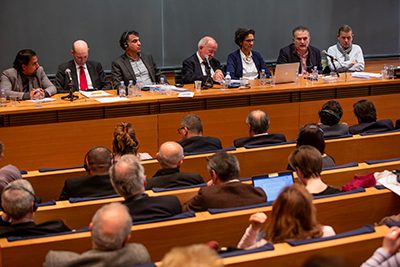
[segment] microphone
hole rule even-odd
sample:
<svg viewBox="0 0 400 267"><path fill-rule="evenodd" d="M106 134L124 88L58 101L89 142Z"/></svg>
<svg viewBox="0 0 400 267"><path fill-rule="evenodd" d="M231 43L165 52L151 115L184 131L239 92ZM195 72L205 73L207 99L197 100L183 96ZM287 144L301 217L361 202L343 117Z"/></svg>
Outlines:
<svg viewBox="0 0 400 267"><path fill-rule="evenodd" d="M68 76L69 81L72 81L71 72L71 71L68 67L65 71L65 72Z"/></svg>
<svg viewBox="0 0 400 267"><path fill-rule="evenodd" d="M205 58L210 70L211 70L211 65L210 64L209 57L210 56L206 55L203 57Z"/></svg>
<svg viewBox="0 0 400 267"><path fill-rule="evenodd" d="M326 50L322 50L322 54L323 54L329 57L333 60L339 61L335 58L335 57L327 53Z"/></svg>

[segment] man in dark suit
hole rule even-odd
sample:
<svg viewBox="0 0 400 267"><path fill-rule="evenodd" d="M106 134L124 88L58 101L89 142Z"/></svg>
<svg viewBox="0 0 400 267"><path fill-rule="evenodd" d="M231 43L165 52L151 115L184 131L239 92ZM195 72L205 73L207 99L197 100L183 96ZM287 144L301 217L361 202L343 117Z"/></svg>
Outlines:
<svg viewBox="0 0 400 267"><path fill-rule="evenodd" d="M141 43L139 40L139 33L135 31L125 31L122 35L119 41L121 48L126 52L112 62L112 71L111 69L113 86L116 90L122 80L127 87L130 79L136 85L136 80L140 80L142 84L147 85L151 84L153 82L159 82L162 77L165 83L168 83L166 78L158 68L151 54L143 53L141 51Z"/></svg>
<svg viewBox="0 0 400 267"><path fill-rule="evenodd" d="M177 142L183 147L185 153L200 152L210 151L222 149L222 145L220 140L215 137L206 137L202 136L203 134L203 127L201 119L197 115L193 114L189 114L184 117L181 122L181 128L178 129L178 132L181 136L182 140Z"/></svg>
<svg viewBox="0 0 400 267"><path fill-rule="evenodd" d="M93 148L85 155L84 166L89 175L85 176L67 179L60 195L59 200L67 200L73 197L96 197L117 194L110 183L109 169L113 162L113 157L112 152L107 148L102 146L98 146Z"/></svg>
<svg viewBox="0 0 400 267"><path fill-rule="evenodd" d="M142 244L132 243L127 244L131 236L132 220L126 207L119 203L112 203L102 207L95 213L89 226L92 238L92 249L80 254L74 252L50 250L46 256L46 260L43 266L47 267L70 266L106 266L110 267L125 266L134 266L144 264L150 262L150 256L147 250Z"/></svg>
<svg viewBox="0 0 400 267"><path fill-rule="evenodd" d="M210 74L214 81L219 81L224 79L224 75L221 69L221 65L219 61L213 57L218 47L217 43L212 37L206 36L199 41L198 46L198 51L194 54L188 58L183 61L182 68L182 75L183 83L194 83L195 80L200 80L205 83L209 74ZM210 71L207 62L205 58L206 54L208 56L211 67Z"/></svg>
<svg viewBox="0 0 400 267"><path fill-rule="evenodd" d="M262 110L254 110L248 114L246 121L248 127L249 133L249 137L245 137L234 140L234 147L242 147L246 145L262 145L278 143L286 142L286 139L284 135L279 133L272 134L268 134L268 130L270 125L269 116Z"/></svg>
<svg viewBox="0 0 400 267"><path fill-rule="evenodd" d="M174 142L165 142L160 146L159 151L156 155L156 157L159 162L161 169L159 169L153 177L147 180L146 190L150 190L154 187L159 188L168 188L181 187L199 184L204 183L203 178L197 173L186 173L180 172L180 169L179 169L183 162L183 149L178 143Z"/></svg>
<svg viewBox="0 0 400 267"><path fill-rule="evenodd" d="M184 212L188 210L199 211L205 211L211 208L231 208L259 204L267 201L266 193L260 188L256 188L250 184L244 184L239 181L239 163L235 155L224 152L218 152L209 159L207 168L210 173L212 178L207 187L201 187L197 195L184 204L182 208Z"/></svg>
<svg viewBox="0 0 400 267"><path fill-rule="evenodd" d="M70 91L69 86L69 79L66 70L69 69L72 80L72 90L75 91L91 89L104 90L112 90L111 85L103 70L102 66L99 62L87 60L89 48L86 42L82 40L77 40L73 45L71 52L74 59L68 62L60 64L56 75L55 84L58 93L67 93Z"/></svg>
<svg viewBox="0 0 400 267"><path fill-rule="evenodd" d="M1 197L2 201L2 207L4 212L1 216L0 223L0 237L18 236L20 237L37 236L55 233L65 232L70 230L61 219L56 219L39 224L37 224L33 221L34 213L37 208L36 198L31 184L26 180L21 179L12 182L5 188Z"/></svg>
<svg viewBox="0 0 400 267"><path fill-rule="evenodd" d="M124 204L128 207L130 215L132 216L133 221L142 221L168 217L176 215L182 212L180 203L177 197L173 196L167 196L149 197L145 192L144 194L146 183L146 177L144 174L144 169L137 157L131 154L128 154L121 157L117 163L110 168L110 172L111 182L117 193L121 196L125 198Z"/></svg>

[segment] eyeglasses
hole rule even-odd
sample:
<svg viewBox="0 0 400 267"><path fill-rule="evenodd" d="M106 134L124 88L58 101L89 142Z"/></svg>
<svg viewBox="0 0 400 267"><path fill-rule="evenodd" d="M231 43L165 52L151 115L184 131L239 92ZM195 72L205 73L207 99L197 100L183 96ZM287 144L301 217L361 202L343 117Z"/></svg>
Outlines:
<svg viewBox="0 0 400 267"><path fill-rule="evenodd" d="M178 133L181 134L181 130L185 129L185 127L188 131L190 129L184 126L182 127L177 129Z"/></svg>
<svg viewBox="0 0 400 267"><path fill-rule="evenodd" d="M250 43L255 41L255 39L246 39L248 40L244 40L244 42Z"/></svg>

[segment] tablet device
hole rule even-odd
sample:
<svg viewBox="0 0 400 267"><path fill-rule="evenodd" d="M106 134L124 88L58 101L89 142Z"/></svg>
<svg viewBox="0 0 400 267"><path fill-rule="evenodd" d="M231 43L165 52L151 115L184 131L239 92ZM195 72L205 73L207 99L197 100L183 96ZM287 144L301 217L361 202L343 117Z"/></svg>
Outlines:
<svg viewBox="0 0 400 267"><path fill-rule="evenodd" d="M253 186L255 187L259 187L263 189L267 196L267 201L274 201L282 191L284 187L292 185L294 183L293 172L291 171L285 171L283 172L266 174L253 176L252 178Z"/></svg>

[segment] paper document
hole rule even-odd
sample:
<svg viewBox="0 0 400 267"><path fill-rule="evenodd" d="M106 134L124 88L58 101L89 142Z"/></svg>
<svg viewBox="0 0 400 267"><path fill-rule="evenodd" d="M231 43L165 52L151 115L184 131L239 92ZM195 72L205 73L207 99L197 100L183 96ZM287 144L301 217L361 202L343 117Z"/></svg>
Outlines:
<svg viewBox="0 0 400 267"><path fill-rule="evenodd" d="M387 188L391 190L393 192L399 195L400 195L400 184L397 180L397 176L395 175L390 174L385 177L383 177L380 179L378 181Z"/></svg>
<svg viewBox="0 0 400 267"><path fill-rule="evenodd" d="M178 98L192 98L194 96L194 92L183 92L178 94Z"/></svg>
<svg viewBox="0 0 400 267"><path fill-rule="evenodd" d="M358 78L365 79L376 78L380 79L382 75L378 73L362 72L355 72L351 74L353 78Z"/></svg>
<svg viewBox="0 0 400 267"><path fill-rule="evenodd" d="M81 94L88 98L93 98L102 97L111 96L113 95L104 91L99 90L97 91L80 91Z"/></svg>
<svg viewBox="0 0 400 267"><path fill-rule="evenodd" d="M49 98L45 98L40 101L43 103L48 102L52 102L57 100L55 99ZM34 104L35 100L27 100L25 101L32 102L33 102Z"/></svg>
<svg viewBox="0 0 400 267"><path fill-rule="evenodd" d="M119 97L103 97L101 98L95 98L96 101L103 103L122 102L120 101L130 101L132 100L126 97L123 98Z"/></svg>

